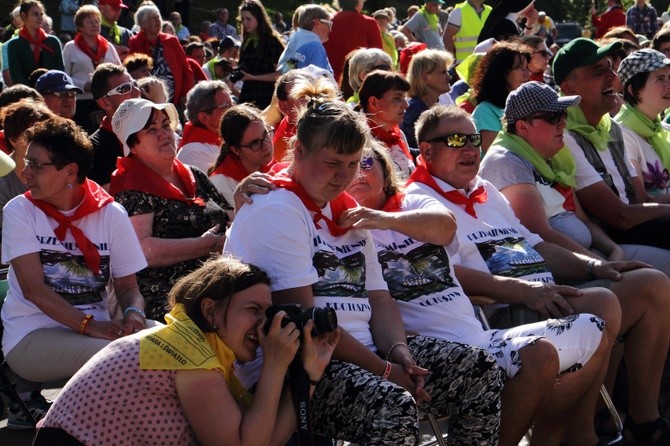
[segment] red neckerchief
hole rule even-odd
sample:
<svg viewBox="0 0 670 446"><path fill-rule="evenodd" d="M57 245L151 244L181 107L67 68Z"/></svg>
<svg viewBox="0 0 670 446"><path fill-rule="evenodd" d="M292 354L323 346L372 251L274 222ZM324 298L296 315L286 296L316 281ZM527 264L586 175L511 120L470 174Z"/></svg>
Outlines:
<svg viewBox="0 0 670 446"><path fill-rule="evenodd" d="M275 144L283 138L289 139L295 134L296 126L290 123L288 119L288 116L284 116L284 117L276 127L274 136L273 140L273 144Z"/></svg>
<svg viewBox="0 0 670 446"><path fill-rule="evenodd" d="M425 166L423 159L419 155L419 159L416 168L409 177L407 184L414 182L422 183L428 186L449 201L459 205L463 205L467 213L473 217L478 218L473 205L480 203L485 203L488 198L487 192L482 185L466 196L458 190L454 190L446 192L439 186Z"/></svg>
<svg viewBox="0 0 670 446"><path fill-rule="evenodd" d="M369 125L373 136L378 140L385 144L389 149L396 145L399 146L409 160L412 160L413 158L401 134L401 131L398 125L393 126L389 131L385 130L382 126L378 125L372 121L368 120Z"/></svg>
<svg viewBox="0 0 670 446"><path fill-rule="evenodd" d="M0 150L1 150L6 153L6 154L11 155L11 151L7 146L4 133L4 129L3 129L1 130L0 131Z"/></svg>
<svg viewBox="0 0 670 446"><path fill-rule="evenodd" d="M387 212L399 212L402 207L402 201L405 195L400 192L396 192L395 194L389 197L384 205L381 210Z"/></svg>
<svg viewBox="0 0 670 446"><path fill-rule="evenodd" d="M247 170L242 163L239 157L232 153L229 153L220 164L214 169L210 175L211 176L219 174L226 176L233 179L238 182L250 175L252 173ZM273 159L271 162L261 167L260 172L265 173L269 171L271 167L275 165L276 161Z"/></svg>
<svg viewBox="0 0 670 446"><path fill-rule="evenodd" d="M569 186L563 186L558 183L554 183L551 187L560 193L564 198L563 209L569 212L575 213L576 207L574 199L574 189Z"/></svg>
<svg viewBox="0 0 670 446"><path fill-rule="evenodd" d="M53 55L56 52L51 48L43 43L47 38L45 31L41 28L37 28L35 39L31 36L25 25L19 30L19 37L23 38L33 45L33 55L35 63L39 66L40 64L40 53L41 49L44 49Z"/></svg>
<svg viewBox="0 0 670 446"><path fill-rule="evenodd" d="M140 162L130 157L118 157L117 162L117 168L112 174L110 184L110 194L113 196L124 190L132 190L146 193L166 199L176 200L191 205L206 206L203 199L195 196L196 188L196 182L191 170L175 158L172 167L179 178L187 194L186 196L180 189Z"/></svg>
<svg viewBox="0 0 670 446"><path fill-rule="evenodd" d="M97 67L100 63L104 62L104 58L108 49L108 42L105 38L100 35L97 36L97 51L94 53L92 49L86 42L81 33L77 33L74 39L75 45L90 58L92 62L94 67Z"/></svg>
<svg viewBox="0 0 670 446"><path fill-rule="evenodd" d="M74 222L101 209L108 204L114 201L111 195L96 183L87 179L83 186L85 194L82 202L73 215L68 217L62 214L59 210L49 203L38 199L34 199L30 191L25 192L26 198L32 202L35 206L41 210L48 216L57 221L59 225L55 228L54 232L59 241L64 241L68 228L73 236L77 245L84 255L84 260L88 268L96 275L100 275L100 255L97 248L86 236L81 229L73 225Z"/></svg>
<svg viewBox="0 0 670 446"><path fill-rule="evenodd" d="M114 133L113 130L112 126L111 121L108 117L109 116L104 116L99 127L111 133Z"/></svg>
<svg viewBox="0 0 670 446"><path fill-rule="evenodd" d="M339 221L343 212L348 209L358 207L357 203L350 195L345 192L342 193L336 198L330 202L331 210L334 219L332 220L325 216L322 211L309 196L303 187L291 178L286 176L278 176L273 178L273 183L278 187L283 188L295 194L309 211L314 212L313 221L317 229L321 229L319 223L322 219L326 224L331 235L338 237L347 233L350 228L344 228L335 223Z"/></svg>
<svg viewBox="0 0 670 446"><path fill-rule="evenodd" d="M205 128L193 125L190 121L184 125L182 138L178 147L180 149L185 145L192 142L196 142L214 145L221 147L223 141L220 136Z"/></svg>
<svg viewBox="0 0 670 446"><path fill-rule="evenodd" d="M152 50L158 43L160 39L160 31L158 37L151 41L148 38L146 34L143 30L139 30L141 31L135 35L136 42L137 42L139 47L139 51L151 56L153 55Z"/></svg>

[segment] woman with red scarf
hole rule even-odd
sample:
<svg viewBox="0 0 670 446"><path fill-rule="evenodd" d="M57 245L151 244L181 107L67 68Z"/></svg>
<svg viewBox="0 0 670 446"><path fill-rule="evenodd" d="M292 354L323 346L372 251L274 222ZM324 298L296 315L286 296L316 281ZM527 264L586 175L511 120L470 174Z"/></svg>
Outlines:
<svg viewBox="0 0 670 446"><path fill-rule="evenodd" d="M8 55L10 75L13 84L20 84L29 85L30 74L37 68L64 70L63 59L59 40L54 36L46 34L42 28L45 9L41 2L37 0L22 0L18 9L20 16L23 21L23 26L20 30L18 35L7 41L5 49Z"/></svg>
<svg viewBox="0 0 670 446"><path fill-rule="evenodd" d="M92 147L84 131L68 118L52 117L29 128L26 137L29 142L22 176L29 191L12 199L4 208L2 259L10 264L8 276L9 288L2 310L3 335L2 346L8 364L19 377L17 391L36 418L41 418L49 407L39 391L40 383L68 379L89 359L112 340L146 328L144 301L138 287L135 274L147 265L125 210L96 183L86 178L92 162ZM8 428L32 429L31 421L27 419L16 404L9 405ZM108 285L112 285L124 315L123 321L111 321L108 306Z"/></svg>
<svg viewBox="0 0 670 446"><path fill-rule="evenodd" d="M376 70L366 76L359 91L360 108L365 112L373 136L387 147L397 172L401 179L407 179L415 167L412 155L408 147L407 139L398 125L403 122L405 111L408 107L406 92L410 90L410 85L401 74L386 71Z"/></svg>
<svg viewBox="0 0 670 446"><path fill-rule="evenodd" d="M114 114L112 120L113 131L122 143L125 157L117 158L117 170L111 175L110 192L127 210L149 266L138 274L139 287L146 300L147 313L152 319L161 320L169 310L167 296L170 289L178 279L193 271L212 253L220 253L225 239L223 233L232 217L231 207L221 194L217 191L202 171L182 164L176 157L176 143L174 130L178 123L177 111L172 104L156 104L144 99L130 99L123 102Z"/></svg>
<svg viewBox="0 0 670 446"><path fill-rule="evenodd" d="M77 33L72 41L67 42L63 48L64 70L72 79L74 84L85 92L78 95L74 120L90 134L98 128L90 118L91 113L98 109L91 92L91 82L93 73L99 64L105 62L121 65L121 61L113 45L109 44L107 40L101 36L101 15L99 9L93 5L84 5L78 9L74 17L74 22L77 29Z"/></svg>
<svg viewBox="0 0 670 446"><path fill-rule="evenodd" d="M485 370L483 379L489 384L481 399L487 410L471 404L456 418L465 422L452 431L455 444L497 444L500 373L489 356L481 350L421 337L408 340L397 307L387 290L370 233L365 230L341 225L340 218L357 203L345 191L357 175L364 147L370 140L365 118L340 101L312 99L298 122L292 164L274 179L276 189L266 194L254 196L254 202L240 207L223 250L246 261L251 261L268 273L271 280L272 299L274 304L298 303L305 307L330 307L336 311L341 331L341 337L330 364L316 387L311 406L312 423L316 433L365 445L390 445L415 444L418 440L418 405L434 413L447 413L462 393L452 387L475 388L467 371L475 365ZM465 436L469 417L488 426L487 435ZM250 384L259 360L244 366L239 375Z"/></svg>
<svg viewBox="0 0 670 446"><path fill-rule="evenodd" d="M186 96L188 92L194 85L194 75L187 60L186 55L177 37L161 32L162 21L159 9L154 5L145 4L139 8L135 14L135 24L140 27L140 32L130 38L129 43L129 53L143 53L153 58L154 64L151 74L161 79L166 83L168 90L168 100L177 106L183 107L186 103Z"/></svg>
<svg viewBox="0 0 670 446"><path fill-rule="evenodd" d="M263 122L260 110L250 105L240 104L229 109L224 115L220 123L221 135L224 142L216 162L209 172L211 181L217 189L226 199L229 203L233 203L235 191L239 183L246 177L255 172L266 173L275 163L273 156L272 129Z"/></svg>

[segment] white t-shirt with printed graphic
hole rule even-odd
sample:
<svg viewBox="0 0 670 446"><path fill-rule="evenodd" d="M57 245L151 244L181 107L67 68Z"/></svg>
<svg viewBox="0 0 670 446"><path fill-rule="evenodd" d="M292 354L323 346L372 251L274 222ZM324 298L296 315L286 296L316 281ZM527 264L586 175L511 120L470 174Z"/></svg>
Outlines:
<svg viewBox="0 0 670 446"><path fill-rule="evenodd" d="M54 233L58 223L38 208L23 195L18 195L4 207L2 235L2 258L3 264L26 254L39 253L43 266L45 282L75 307L89 314L93 314L96 320L110 320L107 304L107 294L105 289L111 278L128 276L146 267L147 263L125 209L119 203L110 203L98 211L84 217L74 223L99 250L101 275L94 276L85 264L82 252L78 248L71 232L67 231L63 242L58 241ZM25 336L35 329L64 326L44 313L24 297L13 269L11 267L8 274L9 290L2 309L2 319L4 330L2 346L5 355ZM76 208L62 214L69 216L74 214Z"/></svg>
<svg viewBox="0 0 670 446"><path fill-rule="evenodd" d="M246 262L256 265L268 273L273 291L277 291L306 286L312 286L315 306L330 307L336 310L340 327L346 330L366 347L376 351L369 326L371 310L366 291L387 290L376 255L374 244L369 231L351 230L341 236L336 237L330 234L323 221L318 229L313 222L313 213L309 211L295 194L284 189L278 189L267 194L254 196L253 205L246 204L240 209L228 234L223 252L232 254ZM328 218L332 215L328 204L322 211Z"/></svg>
<svg viewBox="0 0 670 446"><path fill-rule="evenodd" d="M458 253L448 253L446 247L419 242L401 233L389 230L372 230L372 234L376 246L378 259L391 294L399 308L406 328L422 335L466 343L474 336L481 334L483 330L480 322L476 319L472 305L453 272L454 257ZM436 208L443 209L443 205L433 198L426 195L406 195L402 201L402 211Z"/></svg>
<svg viewBox="0 0 670 446"><path fill-rule="evenodd" d="M526 280L553 283L554 279L544 260L533 247L543 240L537 235L527 230L516 217L504 196L488 181L477 177L472 181L471 191L483 185L488 195L487 202L473 206L478 218L473 217L466 212L464 206L457 205L444 198L427 185L415 182L408 186L406 194L426 194L436 199L455 214L458 226L455 241L460 259L460 264L481 271L503 276L521 278ZM433 177L439 186L445 191L455 190L451 186L437 178Z"/></svg>

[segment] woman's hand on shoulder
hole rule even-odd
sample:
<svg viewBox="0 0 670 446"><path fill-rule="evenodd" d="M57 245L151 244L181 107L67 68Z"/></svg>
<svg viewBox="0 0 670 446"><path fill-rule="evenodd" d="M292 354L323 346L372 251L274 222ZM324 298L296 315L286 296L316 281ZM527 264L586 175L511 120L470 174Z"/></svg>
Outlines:
<svg viewBox="0 0 670 446"><path fill-rule="evenodd" d="M355 229L379 229L381 230L392 229L392 225L394 218L393 214L386 212L363 207L357 207L345 211L340 218L339 225L343 227L351 227Z"/></svg>
<svg viewBox="0 0 670 446"><path fill-rule="evenodd" d="M304 368L308 374L310 380L319 381L325 369L330 362L332 355L340 337L340 330L339 328L332 332L323 334L316 337L312 337L311 332L314 325L313 320L309 320L304 326L302 335L303 337L302 344L301 357Z"/></svg>
<svg viewBox="0 0 670 446"><path fill-rule="evenodd" d="M254 200L250 197L254 194L266 194L270 191L276 189L275 185L272 181L272 176L266 173L254 172L239 182L234 192L234 201L235 209L238 210L245 204L252 204Z"/></svg>
<svg viewBox="0 0 670 446"><path fill-rule="evenodd" d="M280 310L272 319L267 335L264 332L264 324L257 326L257 336L263 352L263 359L264 365L270 366L278 370L285 370L296 355L300 344L300 332L293 322L288 323L282 328L282 321L286 316L286 312Z"/></svg>

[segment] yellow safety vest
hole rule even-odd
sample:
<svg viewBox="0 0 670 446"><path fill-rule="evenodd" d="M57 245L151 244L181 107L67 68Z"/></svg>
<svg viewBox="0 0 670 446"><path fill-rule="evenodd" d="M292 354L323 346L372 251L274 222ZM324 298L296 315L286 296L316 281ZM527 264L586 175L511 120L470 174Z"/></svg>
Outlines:
<svg viewBox="0 0 670 446"><path fill-rule="evenodd" d="M470 3L466 1L455 6L455 9L461 9L461 27L454 37L454 44L456 52L455 56L458 63L474 52L477 43L477 40L485 22L489 15L492 9L490 5L483 5L484 9L480 17Z"/></svg>

